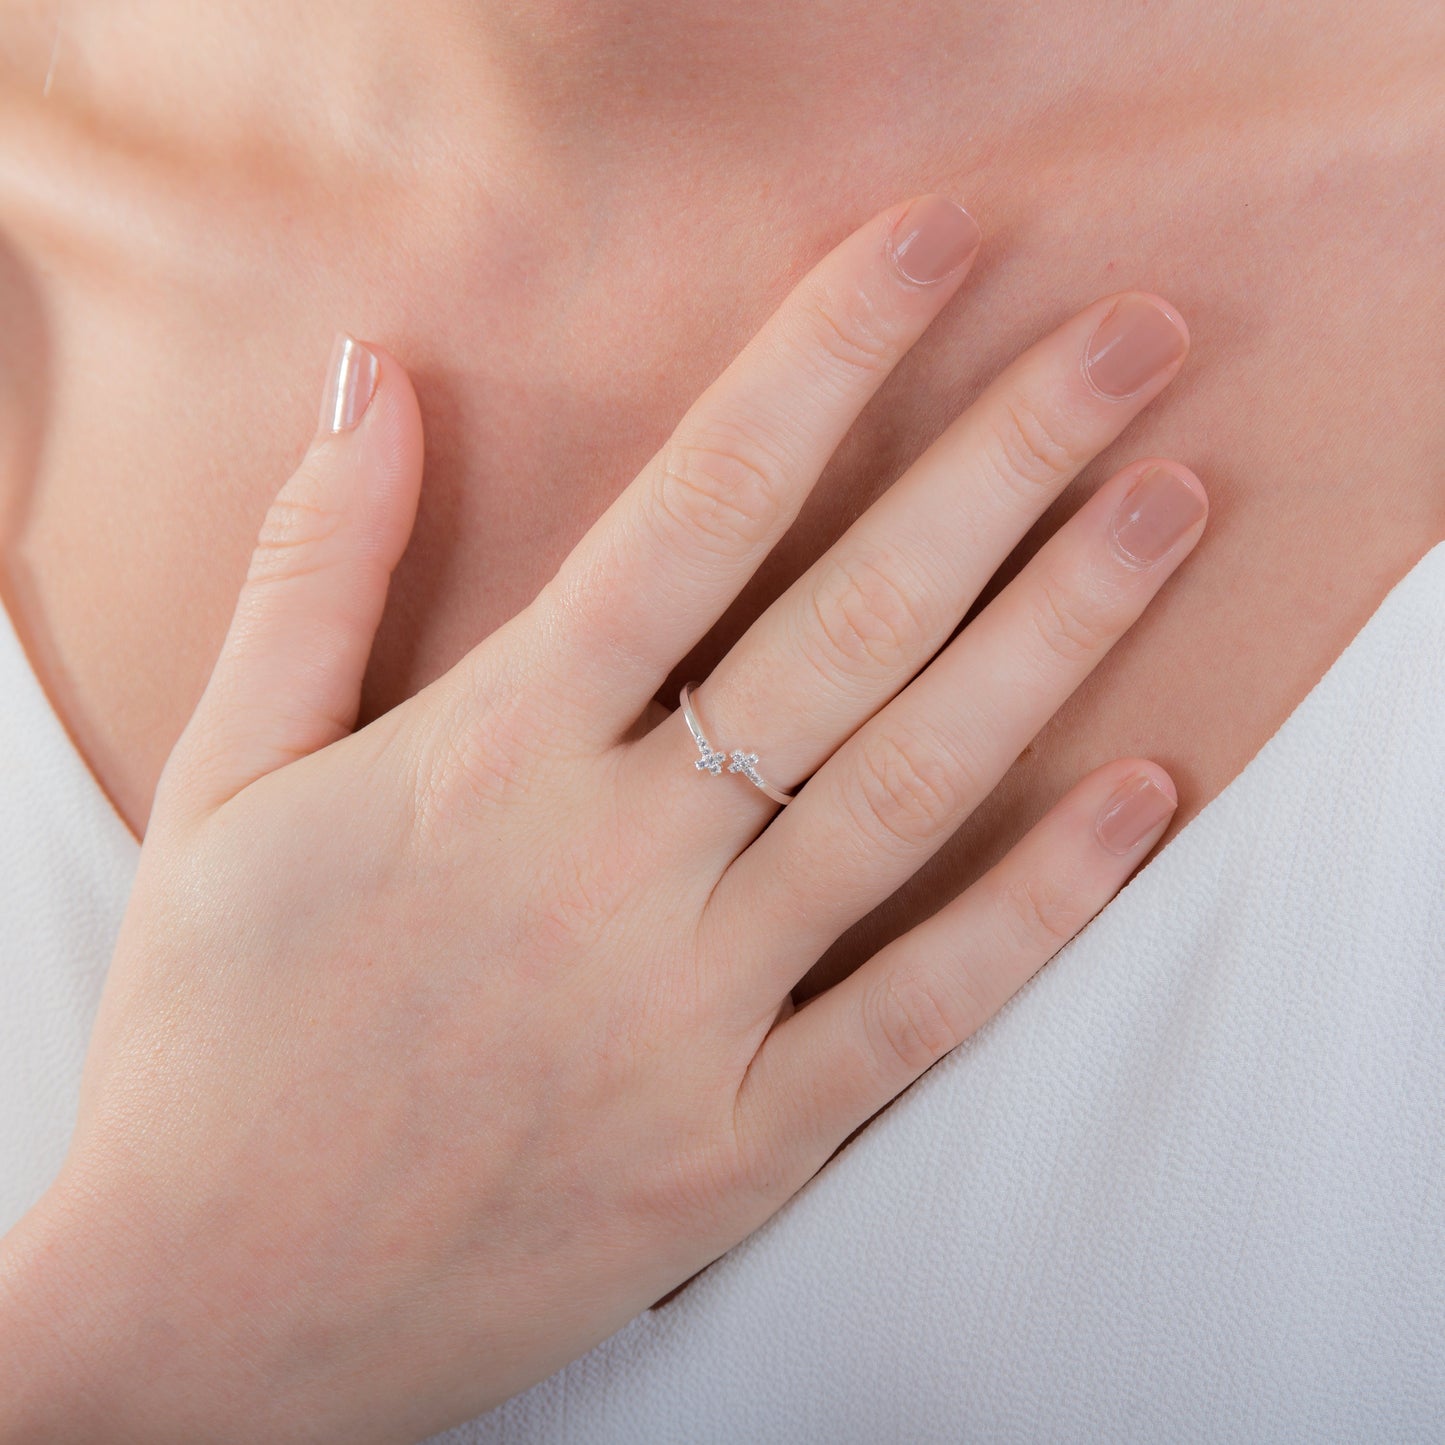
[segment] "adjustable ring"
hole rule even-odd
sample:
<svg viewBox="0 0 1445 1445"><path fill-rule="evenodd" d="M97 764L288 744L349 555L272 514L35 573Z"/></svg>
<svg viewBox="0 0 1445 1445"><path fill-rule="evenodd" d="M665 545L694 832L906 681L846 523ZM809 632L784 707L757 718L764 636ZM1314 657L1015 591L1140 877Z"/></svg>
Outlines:
<svg viewBox="0 0 1445 1445"><path fill-rule="evenodd" d="M766 782L757 770L758 755L735 748L730 757L724 752L713 748L705 738L691 702L691 695L696 683L686 682L681 691L680 702L684 717L702 755L694 763L695 768L719 776L726 761L729 772L740 774L775 801L785 805L797 795L778 790Z"/></svg>

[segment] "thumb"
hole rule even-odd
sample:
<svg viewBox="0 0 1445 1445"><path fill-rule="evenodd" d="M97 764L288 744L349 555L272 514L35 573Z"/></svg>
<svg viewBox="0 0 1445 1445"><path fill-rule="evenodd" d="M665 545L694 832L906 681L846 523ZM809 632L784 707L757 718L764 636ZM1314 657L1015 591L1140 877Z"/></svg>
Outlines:
<svg viewBox="0 0 1445 1445"><path fill-rule="evenodd" d="M361 685L393 570L412 532L420 486L423 448L419 409L406 371L387 353L340 332L335 338L317 432L297 470L281 489L267 512L227 635L201 700L166 765L162 782L168 794L180 785L192 804L211 811L263 775L329 744L352 730L359 710Z"/></svg>

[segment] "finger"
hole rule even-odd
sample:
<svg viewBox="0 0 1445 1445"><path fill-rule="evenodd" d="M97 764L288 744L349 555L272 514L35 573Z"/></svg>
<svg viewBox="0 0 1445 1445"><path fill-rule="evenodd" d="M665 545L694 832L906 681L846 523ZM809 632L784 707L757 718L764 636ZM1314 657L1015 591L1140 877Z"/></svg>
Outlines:
<svg viewBox="0 0 1445 1445"><path fill-rule="evenodd" d="M740 1136L764 1157L796 1159L801 1181L822 1165L843 1140L940 1058L976 1031L1114 895L1166 829L1178 798L1164 770L1147 760L1127 759L1107 763L1080 782L978 881L934 915L891 943L847 978L812 999L767 1034L744 1079L737 1108Z"/></svg>
<svg viewBox="0 0 1445 1445"><path fill-rule="evenodd" d="M409 539L415 516L422 470L422 429L415 395L404 369L387 353L342 334L335 339L318 428L298 469L282 488L267 512L226 637L202 697L166 767L166 795L182 791L190 805L212 810L264 774L336 740L354 727L363 678L393 570Z"/></svg>
<svg viewBox="0 0 1445 1445"><path fill-rule="evenodd" d="M1065 487L1178 373L1188 348L1188 329L1165 300L1145 293L1127 293L1095 302L1017 358L800 579L761 616L696 691L693 707L715 746L743 743L760 754L759 773L774 787L791 791L904 686L948 638L1001 563ZM708 834L736 853L770 812L756 788L692 789L694 808L707 811ZM691 737L676 724L653 731L632 766L679 772Z"/></svg>
<svg viewBox="0 0 1445 1445"><path fill-rule="evenodd" d="M929 195L888 209L843 241L808 273L759 332L686 414L674 433L577 546L533 605L550 638L557 677L590 729L618 735L636 720L675 666L718 619L792 521L821 471L860 410L959 285L977 247L978 228L966 211L945 197Z"/></svg>
<svg viewBox="0 0 1445 1445"><path fill-rule="evenodd" d="M719 881L708 907L722 938L745 918L752 933L775 942L756 959L770 989L791 984L844 930L895 891L941 846L990 792L1032 739L1147 606L1202 534L1208 503L1197 477L1175 462L1135 464L1112 478L1041 548L1023 569L918 677L838 751Z"/></svg>

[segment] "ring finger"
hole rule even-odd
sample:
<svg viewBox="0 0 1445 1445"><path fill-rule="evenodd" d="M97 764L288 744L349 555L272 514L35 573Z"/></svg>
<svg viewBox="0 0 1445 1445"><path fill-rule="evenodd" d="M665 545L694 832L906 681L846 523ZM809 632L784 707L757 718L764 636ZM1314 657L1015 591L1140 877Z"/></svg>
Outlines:
<svg viewBox="0 0 1445 1445"><path fill-rule="evenodd" d="M711 922L725 938L745 915L757 937L778 940L774 958L755 962L785 991L838 936L910 878L987 796L1033 737L1144 609L1201 535L1208 503L1198 479L1179 463L1136 463L1112 478L1041 548L1020 572L911 684L829 759L801 795L726 872L711 896Z"/></svg>

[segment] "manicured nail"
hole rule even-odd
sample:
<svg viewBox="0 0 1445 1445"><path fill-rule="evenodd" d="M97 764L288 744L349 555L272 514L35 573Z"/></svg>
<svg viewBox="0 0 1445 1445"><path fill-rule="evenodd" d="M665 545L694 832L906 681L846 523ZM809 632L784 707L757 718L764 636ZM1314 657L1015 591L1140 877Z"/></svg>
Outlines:
<svg viewBox="0 0 1445 1445"><path fill-rule="evenodd" d="M345 332L339 332L334 341L320 416L320 429L332 433L350 430L360 421L374 393L379 373L378 359L368 348Z"/></svg>
<svg viewBox="0 0 1445 1445"><path fill-rule="evenodd" d="M1117 789L1106 802L1098 817L1096 833L1103 846L1114 854L1123 855L1135 848L1172 814L1178 802L1162 789L1148 776L1136 774Z"/></svg>
<svg viewBox="0 0 1445 1445"><path fill-rule="evenodd" d="M1206 514L1206 504L1202 497L1175 472L1154 466L1143 473L1116 507L1111 523L1112 533L1116 546L1127 561L1136 566L1148 566L1158 561Z"/></svg>
<svg viewBox="0 0 1445 1445"><path fill-rule="evenodd" d="M1135 393L1185 354L1188 339L1177 323L1156 304L1134 296L1126 296L1103 318L1086 347L1084 369L1089 382L1109 399L1120 399Z"/></svg>
<svg viewBox="0 0 1445 1445"><path fill-rule="evenodd" d="M977 250L981 241L981 230L974 218L964 208L944 195L930 194L914 200L896 221L888 243L889 254L901 274L912 283L926 285L940 281L961 267Z"/></svg>

